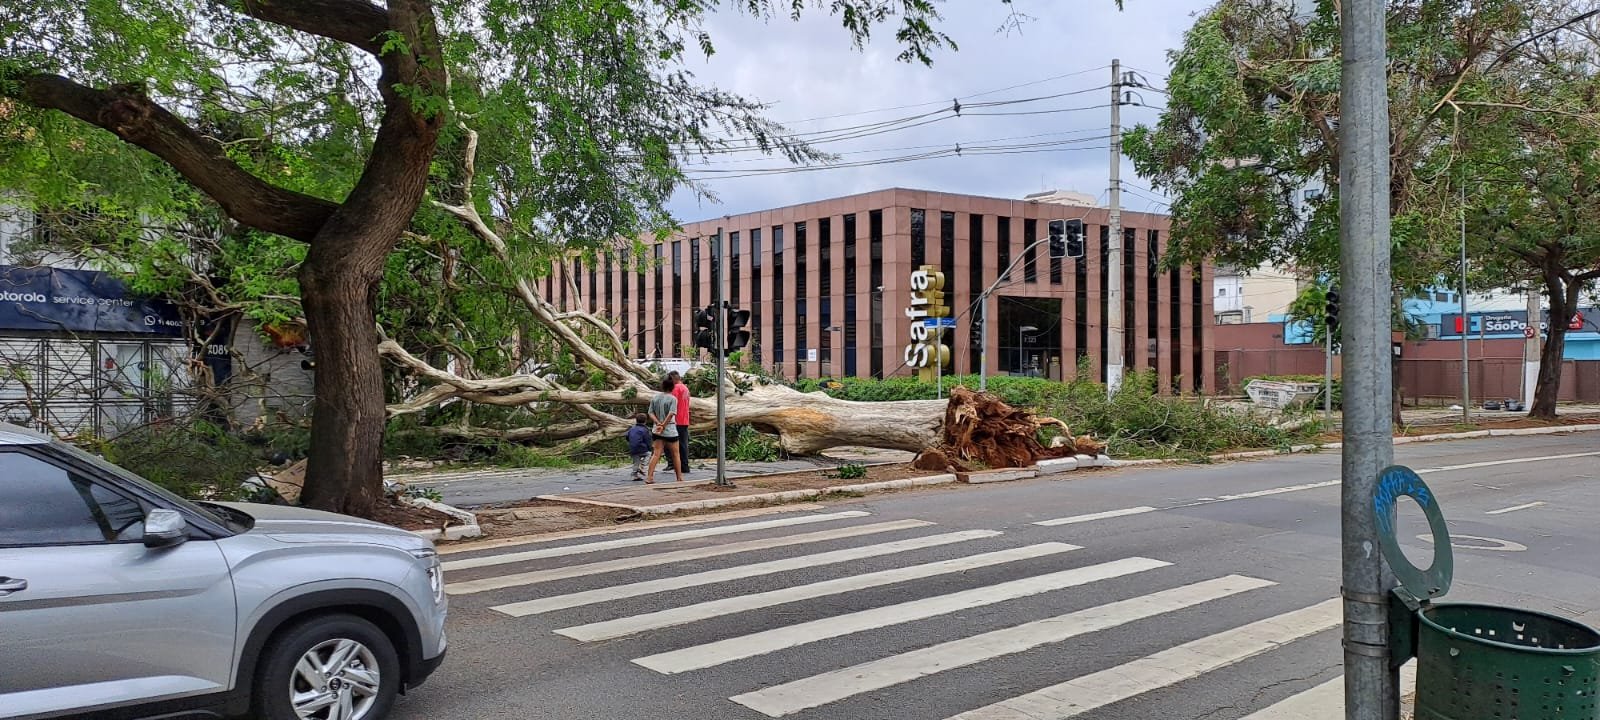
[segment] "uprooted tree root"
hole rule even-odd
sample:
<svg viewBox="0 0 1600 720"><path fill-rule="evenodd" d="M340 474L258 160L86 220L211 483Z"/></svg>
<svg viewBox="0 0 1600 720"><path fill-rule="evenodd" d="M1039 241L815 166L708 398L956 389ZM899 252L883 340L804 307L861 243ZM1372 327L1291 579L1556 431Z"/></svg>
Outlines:
<svg viewBox="0 0 1600 720"><path fill-rule="evenodd" d="M1037 416L1027 411L1012 407L993 394L974 392L961 386L952 390L945 412L941 442L918 457L915 465L922 469L950 469L969 472L971 463L990 468L1011 468L1031 466L1039 460L1102 452L1106 446L1087 435L1073 437L1065 423L1055 418ZM1038 442L1038 430L1049 425L1059 426L1063 433L1060 443L1047 447Z"/></svg>

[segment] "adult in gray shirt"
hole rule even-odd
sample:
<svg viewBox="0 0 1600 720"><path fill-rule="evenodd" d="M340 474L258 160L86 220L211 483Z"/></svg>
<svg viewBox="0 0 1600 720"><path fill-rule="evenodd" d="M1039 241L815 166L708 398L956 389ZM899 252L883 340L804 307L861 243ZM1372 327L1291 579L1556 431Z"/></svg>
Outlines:
<svg viewBox="0 0 1600 720"><path fill-rule="evenodd" d="M678 447L679 437L675 422L677 413L677 399L672 393L676 382L669 376L662 379L659 392L650 401L648 411L653 433L653 451L647 472L646 483L653 484L656 467L663 454L667 455L675 473L677 482L682 482L683 478Z"/></svg>

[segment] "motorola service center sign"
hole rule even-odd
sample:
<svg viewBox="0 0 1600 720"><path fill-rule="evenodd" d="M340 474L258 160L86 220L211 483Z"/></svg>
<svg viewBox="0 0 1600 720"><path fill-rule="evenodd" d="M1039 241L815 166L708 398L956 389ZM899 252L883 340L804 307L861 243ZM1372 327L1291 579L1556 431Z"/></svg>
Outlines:
<svg viewBox="0 0 1600 720"><path fill-rule="evenodd" d="M0 330L45 331L80 333L123 333L178 338L184 335L183 322L176 306L168 301L131 296L125 284L118 277L102 272L42 267L0 266Z"/></svg>

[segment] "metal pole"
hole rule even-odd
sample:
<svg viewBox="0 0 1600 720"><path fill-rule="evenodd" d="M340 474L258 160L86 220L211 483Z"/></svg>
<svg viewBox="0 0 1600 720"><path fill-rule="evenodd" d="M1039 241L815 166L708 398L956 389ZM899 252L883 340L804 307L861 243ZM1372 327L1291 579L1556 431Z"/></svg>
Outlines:
<svg viewBox="0 0 1600 720"><path fill-rule="evenodd" d="M1107 281L1107 357L1106 380L1108 395L1115 395L1122 381L1124 344L1123 266L1122 262L1123 234L1121 226L1120 185L1121 148L1120 111L1122 88L1122 74L1120 60L1114 59L1112 63L1110 153L1110 174L1108 228L1109 247Z"/></svg>
<svg viewBox="0 0 1600 720"><path fill-rule="evenodd" d="M942 358L943 354L943 327L935 328L935 338L936 342L935 349L936 377L936 397L942 400L942 370L943 362Z"/></svg>
<svg viewBox="0 0 1600 720"><path fill-rule="evenodd" d="M1540 352L1540 339L1541 304L1537 285L1531 285L1527 294L1526 307L1527 327L1534 332L1525 340L1524 359L1523 394L1525 407L1530 411L1533 407L1541 361Z"/></svg>
<svg viewBox="0 0 1600 720"><path fill-rule="evenodd" d="M1332 349L1332 329L1325 327L1324 331L1325 339L1325 366L1324 389L1324 413L1326 426L1331 429L1331 419L1332 375L1333 369L1331 347Z"/></svg>
<svg viewBox="0 0 1600 720"><path fill-rule="evenodd" d="M717 416L717 457L715 483L720 486L732 486L725 473L726 458L725 355L726 313L724 289L726 281L726 270L722 245L723 231L720 225L712 241L713 262L716 269L716 277L713 289L713 304L715 308L715 348Z"/></svg>
<svg viewBox="0 0 1600 720"><path fill-rule="evenodd" d="M1467 281L1468 267L1465 204L1465 187L1463 182L1460 189L1460 316L1462 322L1461 341L1462 362L1461 387L1462 422L1466 424L1471 422L1470 370L1470 348L1467 330Z"/></svg>
<svg viewBox="0 0 1600 720"><path fill-rule="evenodd" d="M1386 73L1385 0L1345 0L1341 16L1343 112L1340 123L1340 238L1341 250L1343 386L1341 529L1345 711L1346 720L1397 720L1399 703L1397 673L1390 665L1387 598L1394 581L1376 548L1378 537L1373 500L1378 474L1392 462L1391 313L1389 118Z"/></svg>

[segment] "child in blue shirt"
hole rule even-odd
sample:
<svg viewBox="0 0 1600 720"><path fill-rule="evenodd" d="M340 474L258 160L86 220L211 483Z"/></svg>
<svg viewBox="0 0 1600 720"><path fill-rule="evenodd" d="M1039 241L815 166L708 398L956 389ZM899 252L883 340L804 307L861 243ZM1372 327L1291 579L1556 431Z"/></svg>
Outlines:
<svg viewBox="0 0 1600 720"><path fill-rule="evenodd" d="M646 467L653 450L651 429L648 424L649 420L647 414L639 413L634 416L636 424L627 431L626 438L630 455L632 460L633 470L632 480L643 482L646 478Z"/></svg>

